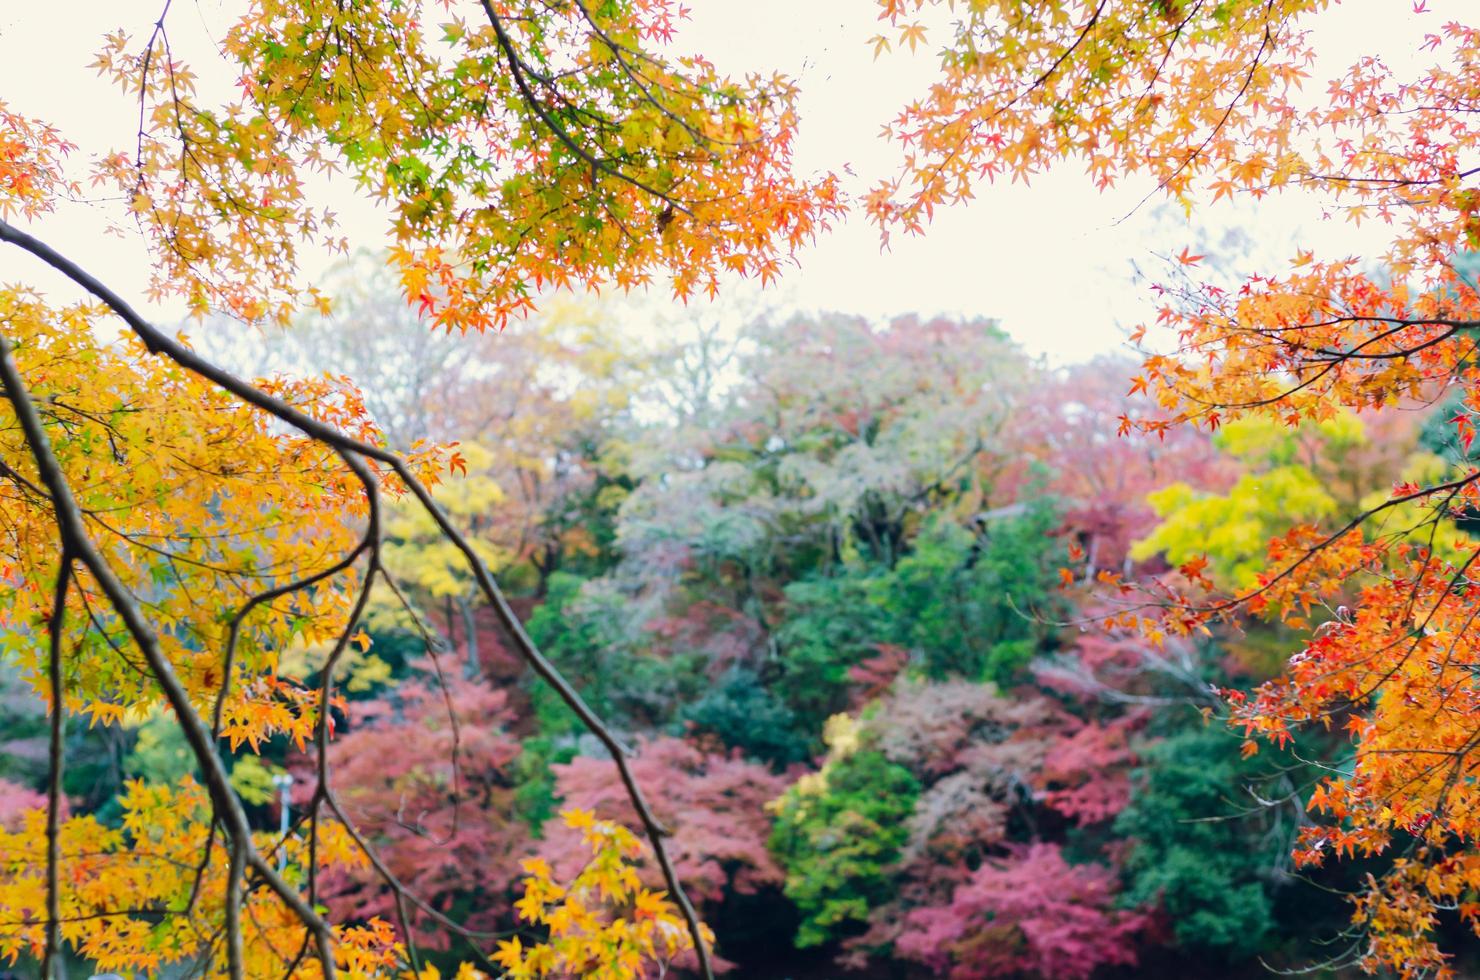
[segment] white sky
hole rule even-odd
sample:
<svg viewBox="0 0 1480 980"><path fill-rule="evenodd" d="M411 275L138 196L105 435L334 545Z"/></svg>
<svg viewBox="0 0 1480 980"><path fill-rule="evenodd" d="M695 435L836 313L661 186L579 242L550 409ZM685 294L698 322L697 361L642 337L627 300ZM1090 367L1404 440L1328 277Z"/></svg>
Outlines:
<svg viewBox="0 0 1480 980"><path fill-rule="evenodd" d="M1154 272L1158 259L1200 238L1216 241L1233 228L1262 243L1260 265L1292 255L1296 245L1328 254L1343 254L1380 241L1380 229L1357 232L1346 224L1323 221L1313 202L1290 196L1249 207L1195 212L1192 227L1149 204L1138 208L1151 185L1134 180L1101 195L1072 163L1028 185L982 186L975 202L940 214L924 238L897 238L883 255L875 232L859 213L805 252L770 300L801 309L832 309L880 317L909 312L995 316L1029 350L1062 364L1114 349L1150 308L1146 291L1132 279L1132 262ZM893 171L898 149L878 138L880 127L929 82L936 65L932 56L889 55L876 62L866 40L878 30L873 0L688 0L695 11L678 44L704 53L726 72L782 70L800 81L802 119L797 161L802 172L851 168L849 190L860 192ZM121 27L136 36L147 34L164 0L76 0L42 3L0 0L0 95L14 110L53 121L86 157L131 143L137 110L87 68L104 33ZM1438 12L1417 18L1393 0L1352 0L1315 21L1321 60L1317 74L1339 71L1370 47L1379 48L1399 72L1416 61L1421 31L1436 30L1446 14L1464 12L1466 0L1430 3ZM141 300L145 258L139 241L105 237L105 209L72 206L32 230L97 273L124 295ZM224 0L175 0L167 22L176 53L203 70L206 39L220 35L242 5ZM335 202L355 245L379 247L384 220L348 198ZM50 282L29 261L13 252L0 256L0 281ZM154 309L162 322L179 318L176 309ZM699 307L691 315L724 313Z"/></svg>

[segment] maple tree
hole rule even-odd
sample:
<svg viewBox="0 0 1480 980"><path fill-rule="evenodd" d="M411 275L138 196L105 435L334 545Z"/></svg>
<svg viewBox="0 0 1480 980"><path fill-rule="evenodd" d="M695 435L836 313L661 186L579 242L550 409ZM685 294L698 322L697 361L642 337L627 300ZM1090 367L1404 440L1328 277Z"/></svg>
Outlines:
<svg viewBox="0 0 1480 980"><path fill-rule="evenodd" d="M1150 5L1109 1L1034 6L990 2L954 8L937 83L889 127L909 153L905 173L877 187L867 206L881 228L919 230L935 208L967 197L978 180L1028 177L1061 160L1078 160L1101 187L1136 173L1184 204L1297 190L1318 195L1329 214L1351 220L1373 219L1390 229L1386 247L1367 257L1294 255L1287 268L1254 274L1232 290L1198 277L1199 256L1183 250L1175 275L1161 289L1160 325L1175 349L1149 352L1131 390L1153 392L1161 414L1122 424L1158 434L1180 424L1210 427L1255 416L1294 428L1460 392L1451 422L1465 448L1474 437L1476 289L1461 254L1477 242L1473 104L1480 29L1457 20L1427 22L1420 65L1400 74L1375 50L1319 84L1325 97L1305 95L1314 57L1310 27L1325 0ZM1451 971L1432 937L1446 908L1475 923L1477 821L1474 797L1473 626L1476 596L1470 570L1480 548L1452 525L1477 503L1476 471L1465 461L1449 471L1412 478L1390 471L1385 499L1342 511L1313 505L1271 543L1259 572L1250 567L1221 599L1198 594L1209 582L1199 559L1185 565L1186 580L1122 615L1154 635L1185 633L1242 608L1309 630L1313 613L1328 617L1278 678L1233 703L1234 718L1251 734L1287 743L1292 728L1312 722L1343 725L1356 745L1351 770L1328 777L1309 800L1322 822L1303 831L1297 854L1307 867L1337 855L1388 855L1392 866L1357 897L1355 920L1368 938L1353 944L1351 959L1408 976ZM923 40L925 0L882 0L881 48Z"/></svg>
<svg viewBox="0 0 1480 980"><path fill-rule="evenodd" d="M1057 827L1073 826L1078 833L1094 833L1126 805L1129 797L1130 733L1137 725L1135 716L1105 724L1084 721L1040 694L1021 690L1008 698L987 685L961 680L934 682L901 675L855 719L843 714L828 722L829 753L821 772L802 777L777 805L778 821L773 844L782 848L797 885L838 887L839 870L857 872L871 856L888 886L865 907L853 906L855 923L835 916L849 907L840 901L832 911L830 927L848 933L841 962L857 967L886 958L930 963L945 972L950 959L928 956L955 939L912 944L935 912L954 917L961 941L993 929L994 911L985 907L967 908L965 895L974 869L1014 867L1026 852L1062 846L1043 839ZM998 970L1057 975L1054 966L1023 961ZM896 778L861 781L857 770L865 766L886 767ZM1114 862L1081 870L1090 877L1113 881ZM899 827L874 828L868 819L893 812ZM1136 925L1110 944L1127 954ZM798 839L795 835L811 825L816 837ZM1054 874L1026 871L1027 876L1053 878Z"/></svg>
<svg viewBox="0 0 1480 980"><path fill-rule="evenodd" d="M780 882L781 873L763 847L770 826L763 805L780 794L785 782L762 766L726 754L709 754L679 739L667 738L644 743L638 750L636 771L647 784L662 788L654 794L654 808L672 831L670 852L700 905L717 905L727 893L745 893ZM635 830L641 826L618 780L599 759L583 757L555 767L556 792L566 806L587 811ZM541 850L557 870L568 861L569 848L558 823L551 823Z"/></svg>
<svg viewBox="0 0 1480 980"><path fill-rule="evenodd" d="M200 970L229 976L264 975L271 960L290 973L368 975L421 962L401 912L401 947L387 924L333 926L317 909L325 863L367 860L403 900L407 890L353 826L331 784L328 745L341 706L333 681L373 591L396 591L383 547L389 499L413 500L467 563L473 582L536 673L549 681L613 754L706 974L708 952L618 742L527 638L474 542L459 530L429 489L442 469L464 460L431 448L389 449L348 382L237 378L154 325L116 291L44 242L46 217L61 197L87 195L63 134L0 104L0 241L57 270L88 298L56 306L23 285L0 290L5 578L14 588L3 619L26 678L50 703L48 806L23 843L7 848L6 917L5 953L34 953L49 977L65 943L99 961L151 969L173 957L201 957ZM486 0L443 13L435 5L265 0L248 4L218 46L235 94L215 94L170 47L168 6L145 35L110 34L94 65L139 113L137 142L92 162L91 181L122 197L115 227L144 241L152 258L148 298L180 297L195 312L285 322L300 308L330 309L331 297L301 282L298 263L304 247L345 248L330 213L307 191L310 176L336 173L391 214L390 256L402 293L435 327L483 331L531 309L542 288L580 284L631 287L670 273L676 294L715 290L724 272L774 279L781 262L841 211L833 177L803 180L790 171L795 89L783 78L726 79L700 58L667 58L662 49L682 11L665 1L560 5ZM136 806L168 834L161 854L190 873L127 888L143 856L117 835L92 844L86 817L62 820L63 737L69 713L109 725L159 705L174 715L202 779L176 796L139 788ZM256 835L230 780L230 755L283 736L315 752L313 787L305 808L296 878L268 857L290 843ZM299 642L330 646L315 687L285 671L284 651ZM108 875L80 914L61 883ZM117 859L88 870L83 852L95 846Z"/></svg>
<svg viewBox="0 0 1480 980"><path fill-rule="evenodd" d="M916 908L907 918L911 931L898 942L902 953L933 965L937 972L954 980L972 980L1025 974L1086 979L1101 965L1133 965L1136 957L1131 938L1144 924L1143 916L1114 908L1114 875L1101 865L1069 866L1055 845L1036 844L1019 853L1007 864L983 863L953 892L949 906Z"/></svg>
<svg viewBox="0 0 1480 980"><path fill-rule="evenodd" d="M1175 428L1155 443L1116 437L1115 430L1120 417L1141 418L1155 413L1154 403L1143 393L1128 394L1123 379L1135 369L1132 359L1104 357L1039 378L1012 415L1013 440L1049 470L1047 489L1057 496L1066 535L1083 558L1076 570L1093 580L1101 569L1133 573L1132 546L1156 525L1156 514L1145 498L1176 480L1204 492L1220 491L1235 473L1202 432Z"/></svg>
<svg viewBox="0 0 1480 980"><path fill-rule="evenodd" d="M1241 474L1224 494L1208 494L1180 481L1159 488L1147 497L1162 521L1131 548L1131 556L1142 560L1161 553L1175 566L1206 555L1206 574L1224 588L1245 587L1254 582L1266 561L1265 544L1298 524L1315 524L1381 504L1387 495L1383 487L1395 475L1403 481L1427 481L1442 478L1448 470L1442 459L1419 448L1412 415L1395 414L1383 417L1384 424L1366 424L1354 414L1343 413L1319 422L1290 427L1276 420L1249 417L1222 426L1211 441L1216 448L1239 461ZM1415 527L1415 540L1426 540L1417 507L1393 508L1386 520L1390 528ZM1444 549L1456 531L1448 524L1433 543Z"/></svg>
<svg viewBox="0 0 1480 980"><path fill-rule="evenodd" d="M785 780L735 751L710 752L692 743L661 736L635 745L634 775L653 789L651 804L672 835L666 842L675 868L704 919L716 935L716 969L729 969L734 965L729 957L754 956L753 944L767 942L768 930L746 920L767 901L773 902L785 876L765 847L771 824L765 805L784 791ZM582 756L554 767L554 793L564 807L585 811L636 832L642 825L612 767L600 758ZM571 873L578 864L575 829L556 817L544 822L537 851L557 873ZM661 887L661 873L647 860L633 861L641 880L649 887Z"/></svg>
<svg viewBox="0 0 1480 980"><path fill-rule="evenodd" d="M684 952L693 953L693 942L675 908L664 896L643 886L632 863L642 852L641 840L619 824L598 820L588 811L570 809L561 814L561 824L580 835L582 849L591 852L575 874L561 877L542 857L522 861L526 873L521 896L515 904L521 920L544 927L547 936L526 948L518 937L500 942L492 958L512 980L549 976L588 976L602 980L663 977ZM713 942L706 926L698 941Z"/></svg>
<svg viewBox="0 0 1480 980"><path fill-rule="evenodd" d="M440 678L434 665L422 662L420 674L396 684L394 705L382 699L356 705L351 730L332 744L330 755L344 812L373 845L383 865L419 902L405 910L414 940L428 949L446 949L457 940L493 933L508 924L513 903L511 871L526 849L527 830L513 812L513 763L520 749L507 730L512 718L506 692L463 678L459 672L445 669ZM395 920L401 898L370 865L340 869L324 878L323 898L340 921ZM305 798L312 792L311 777L297 782Z"/></svg>

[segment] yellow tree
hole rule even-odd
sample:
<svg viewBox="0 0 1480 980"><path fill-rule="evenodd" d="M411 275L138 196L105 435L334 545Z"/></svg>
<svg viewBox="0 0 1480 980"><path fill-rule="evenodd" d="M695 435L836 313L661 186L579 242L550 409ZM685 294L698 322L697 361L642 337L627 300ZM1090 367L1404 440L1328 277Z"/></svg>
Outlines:
<svg viewBox="0 0 1480 980"><path fill-rule="evenodd" d="M330 174L390 214L389 256L404 298L436 328L483 331L529 311L542 290L569 285L636 287L668 275L678 296L714 291L726 273L773 279L782 262L841 211L833 177L803 180L791 174L795 90L784 78L722 78L706 61L663 54L681 9L667 0L420 2L416 0L250 0L218 47L235 87L225 97L200 90L195 71L171 50L169 4L150 31L106 37L94 67L122 87L120 110L139 115L138 139L77 172L63 133L0 103L0 242L69 279L83 299L54 305L23 283L0 288L0 558L8 595L0 626L51 710L49 806L0 849L0 955L34 954L54 976L64 943L101 964L147 971L183 959L205 975L364 976L422 966L385 923L343 928L318 911L317 876L330 863L368 860L405 908L418 901L379 862L338 807L324 750L331 735L334 663L347 649L374 590L396 591L382 548L387 494L419 506L467 564L472 581L526 657L613 754L707 975L707 948L618 742L528 640L477 548L439 505L429 486L454 457L390 449L347 384L237 378L152 323L112 285L46 244L47 216L56 200L98 188L124 205L115 222L153 257L146 299L181 298L196 312L285 322L303 307L328 308L332 298L302 284L298 266L303 243L343 249L330 213L306 191L312 177ZM201 774L200 786L129 789L122 832L61 817L62 736L70 714L109 724L162 706L180 726ZM223 746L247 750L278 733L315 747L318 771L300 834L288 843L255 835L231 786ZM331 646L316 690L283 671L278 652L303 639Z"/></svg>
<svg viewBox="0 0 1480 980"><path fill-rule="evenodd" d="M1150 352L1131 389L1154 392L1164 416L1122 425L1161 433L1176 424L1209 427L1253 415L1294 427L1452 396L1457 443L1469 449L1480 393L1475 357L1480 301L1467 253L1480 244L1476 103L1480 96L1480 29L1458 18L1440 22L1423 1L1383 15L1424 18L1418 67L1400 75L1376 46L1343 72L1311 82L1314 18L1330 0L1227 0L1217 3L1067 0L1063 2L879 0L887 30L878 48L926 42L929 7L950 9L938 81L890 125L908 153L904 172L874 189L867 208L884 231L921 229L935 208L967 198L980 180L1025 179L1060 161L1076 161L1101 187L1138 173L1189 208L1225 197L1272 201L1276 193L1310 192L1335 216L1381 223L1388 243L1360 258L1301 250L1283 269L1253 270L1239 289L1200 280L1196 256L1183 251L1178 274L1158 290L1162 334L1176 337L1171 350ZM1196 594L1212 586L1200 558L1184 564L1182 580L1131 599L1119 622L1141 625L1153 638L1201 629L1213 619L1247 609L1312 630L1305 649L1292 650L1283 675L1232 706L1247 731L1284 743L1299 723L1341 724L1352 738L1355 759L1314 791L1309 804L1325 818L1305 832L1297 857L1306 864L1355 853L1392 859L1357 900L1350 957L1369 969L1390 968L1405 976L1446 974L1449 963L1431 938L1447 909L1480 928L1480 754L1480 633L1480 583L1472 573L1480 545L1453 529L1480 505L1480 474L1467 457L1443 475L1389 473L1380 499L1341 511L1316 506L1270 544L1263 569L1221 596Z"/></svg>

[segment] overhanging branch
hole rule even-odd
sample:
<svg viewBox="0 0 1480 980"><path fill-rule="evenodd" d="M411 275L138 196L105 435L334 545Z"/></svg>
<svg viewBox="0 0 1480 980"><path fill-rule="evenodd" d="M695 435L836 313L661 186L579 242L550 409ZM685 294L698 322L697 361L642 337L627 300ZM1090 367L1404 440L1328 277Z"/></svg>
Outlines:
<svg viewBox="0 0 1480 980"><path fill-rule="evenodd" d="M107 306L138 336L150 353L164 357L341 453L348 465L351 457L379 462L393 471L468 563L479 588L534 673L551 686L611 756L662 873L667 888L683 914L703 976L712 980L712 967L696 913L679 880L662 839L670 833L658 821L636 781L628 760L630 751L602 721L528 635L488 567L399 454L355 438L273 396L207 360L145 319L124 299L76 263L33 236L0 219L0 240L14 245L40 259ZM120 605L119 612L161 683L202 766L213 801L220 793L233 837L248 832L245 815L229 784L212 739L131 597L101 559L91 541L37 415L6 346L0 384L16 388L31 420L24 431L55 503L63 533L78 540L77 558L98 576L111 603ZM329 927L249 844L245 860L315 933L327 976L333 977Z"/></svg>

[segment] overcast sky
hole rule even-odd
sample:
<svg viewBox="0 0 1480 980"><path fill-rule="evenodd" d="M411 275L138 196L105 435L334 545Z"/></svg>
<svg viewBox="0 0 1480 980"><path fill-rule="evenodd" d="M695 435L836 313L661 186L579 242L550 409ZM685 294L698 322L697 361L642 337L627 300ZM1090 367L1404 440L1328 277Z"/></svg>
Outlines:
<svg viewBox="0 0 1480 980"><path fill-rule="evenodd" d="M1380 230L1359 231L1323 219L1315 203L1290 194L1261 205L1196 212L1193 227L1167 209L1141 203L1152 187L1135 179L1102 195L1072 163L1030 184L982 186L974 203L941 213L925 238L896 238L887 254L860 213L804 253L771 300L804 309L833 309L879 317L910 311L995 316L1027 348L1059 364L1115 349L1150 308L1146 291L1133 277L1133 264L1154 273L1158 254L1168 255L1195 241L1257 240L1263 268L1301 247L1342 255L1380 241ZM803 172L851 169L850 190L863 191L897 164L897 148L879 139L880 127L928 83L935 68L933 57L891 55L875 62L867 39L878 30L874 0L689 0L694 14L677 43L704 53L724 71L782 70L801 82L803 123L796 161ZM128 102L87 68L104 33L121 27L135 35L147 34L163 0L72 0L68 3L0 2L0 96L15 110L54 121L85 157L131 142L136 117ZM1321 73L1338 72L1369 47L1399 52L1389 60L1399 70L1417 63L1420 34L1441 24L1443 11L1463 9L1465 2L1429 3L1437 11L1419 18L1392 0L1351 0L1315 21ZM36 232L98 273L127 296L139 298L145 260L138 240L105 238L103 209L72 206L38 224ZM208 39L220 36L241 5L227 0L175 0L168 22L175 53L205 69ZM347 199L335 201L353 238L372 248L380 244L385 219ZM0 280L41 280L28 262L12 253L0 258ZM179 311L162 308L154 315L171 322Z"/></svg>

